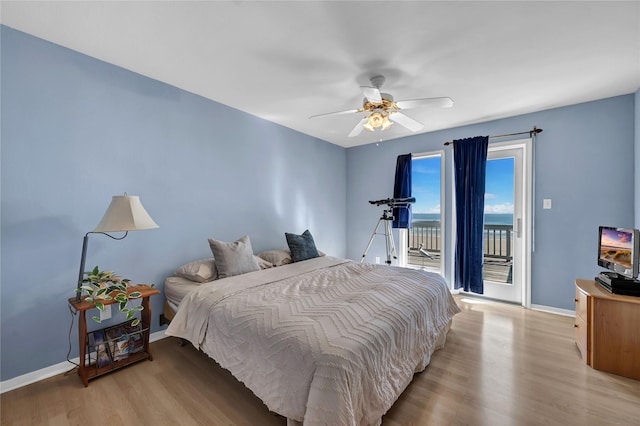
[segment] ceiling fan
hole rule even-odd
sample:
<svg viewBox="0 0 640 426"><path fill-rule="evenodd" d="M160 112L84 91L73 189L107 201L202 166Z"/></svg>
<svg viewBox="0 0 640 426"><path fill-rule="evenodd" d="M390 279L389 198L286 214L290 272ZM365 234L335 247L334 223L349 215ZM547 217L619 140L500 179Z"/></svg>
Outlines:
<svg viewBox="0 0 640 426"><path fill-rule="evenodd" d="M449 107L453 106L454 101L448 97L424 98L400 101L395 101L390 94L379 92L385 81L385 76L375 76L370 78L371 86L359 86L365 97L361 108L315 115L310 118L366 112L366 116L362 118L349 134L348 137L354 137L360 134L363 129L370 131L377 129L385 130L391 127L394 122L414 132L423 129L424 125L418 121L400 112L402 110L424 107Z"/></svg>

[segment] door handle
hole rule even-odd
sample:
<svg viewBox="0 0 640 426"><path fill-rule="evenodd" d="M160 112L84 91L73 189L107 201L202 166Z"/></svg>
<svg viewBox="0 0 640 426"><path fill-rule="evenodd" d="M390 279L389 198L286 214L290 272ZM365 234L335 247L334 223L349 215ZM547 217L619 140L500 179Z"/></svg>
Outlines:
<svg viewBox="0 0 640 426"><path fill-rule="evenodd" d="M516 223L516 236L517 238L521 238L522 228L522 220L521 218L517 218Z"/></svg>

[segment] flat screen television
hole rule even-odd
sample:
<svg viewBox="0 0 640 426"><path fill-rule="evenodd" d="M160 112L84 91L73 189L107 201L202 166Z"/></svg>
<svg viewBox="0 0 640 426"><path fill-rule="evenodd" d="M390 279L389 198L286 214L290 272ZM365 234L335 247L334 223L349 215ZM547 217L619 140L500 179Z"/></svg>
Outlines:
<svg viewBox="0 0 640 426"><path fill-rule="evenodd" d="M598 265L616 273L621 276L620 278L634 279L638 276L640 264L640 231L637 229L601 226L599 228L598 253Z"/></svg>

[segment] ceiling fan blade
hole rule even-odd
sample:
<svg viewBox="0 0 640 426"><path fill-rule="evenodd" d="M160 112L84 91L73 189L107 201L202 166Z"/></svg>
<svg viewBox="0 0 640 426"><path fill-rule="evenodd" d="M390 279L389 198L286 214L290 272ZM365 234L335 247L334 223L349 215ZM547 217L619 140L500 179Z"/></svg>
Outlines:
<svg viewBox="0 0 640 426"><path fill-rule="evenodd" d="M380 103L382 102L382 98L379 89L376 87L364 86L360 86L361 89L363 93L367 100L373 103Z"/></svg>
<svg viewBox="0 0 640 426"><path fill-rule="evenodd" d="M309 119L310 119L327 116L340 115L350 114L360 112L362 111L359 109L351 109L353 110L349 110L334 112L326 113L310 116Z"/></svg>
<svg viewBox="0 0 640 426"><path fill-rule="evenodd" d="M399 112L394 112L389 114L389 119L403 126L412 131L418 131L423 129L425 125Z"/></svg>
<svg viewBox="0 0 640 426"><path fill-rule="evenodd" d="M360 134L364 128L363 125L367 120L366 118L361 119L359 122L348 135L348 137L354 137Z"/></svg>
<svg viewBox="0 0 640 426"><path fill-rule="evenodd" d="M453 106L454 102L451 98L447 97L438 97L434 98L424 98L418 99L397 101L396 104L400 109L408 109L424 107L435 107L448 108Z"/></svg>

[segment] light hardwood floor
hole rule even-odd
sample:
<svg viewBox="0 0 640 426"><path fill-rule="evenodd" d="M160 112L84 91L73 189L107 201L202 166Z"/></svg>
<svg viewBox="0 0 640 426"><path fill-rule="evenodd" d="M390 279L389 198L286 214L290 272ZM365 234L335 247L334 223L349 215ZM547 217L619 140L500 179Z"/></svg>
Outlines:
<svg viewBox="0 0 640 426"><path fill-rule="evenodd" d="M455 317L445 348L436 352L428 369L417 375L389 412L383 418L383 426L415 425L640 425L640 381L593 370L582 361L574 342L573 318L526 310L516 306L456 297L463 312ZM1 395L1 425L286 425L285 419L270 412L251 392L207 357L190 346L180 347L177 340L169 338L152 343L154 362L142 362L94 380L85 389L76 373L60 375Z"/></svg>

